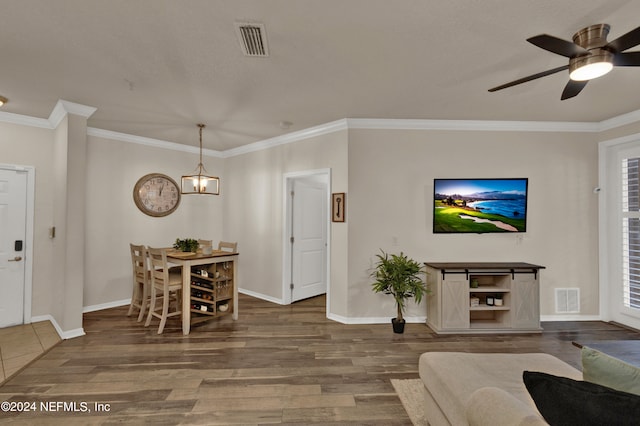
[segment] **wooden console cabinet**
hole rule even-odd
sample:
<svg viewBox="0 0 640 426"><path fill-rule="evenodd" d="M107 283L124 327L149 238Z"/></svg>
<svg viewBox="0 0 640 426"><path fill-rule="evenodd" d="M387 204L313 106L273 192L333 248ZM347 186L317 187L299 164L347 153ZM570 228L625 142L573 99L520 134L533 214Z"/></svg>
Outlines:
<svg viewBox="0 0 640 426"><path fill-rule="evenodd" d="M426 263L426 281L431 293L427 297L427 325L438 334L477 333L541 333L539 307L539 272L544 266L518 262L516 263Z"/></svg>

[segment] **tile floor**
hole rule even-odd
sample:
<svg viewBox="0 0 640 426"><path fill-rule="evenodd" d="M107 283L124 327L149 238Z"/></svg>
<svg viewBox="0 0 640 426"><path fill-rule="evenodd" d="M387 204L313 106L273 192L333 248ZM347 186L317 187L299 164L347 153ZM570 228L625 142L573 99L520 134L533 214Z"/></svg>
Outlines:
<svg viewBox="0 0 640 426"><path fill-rule="evenodd" d="M0 384L20 370L25 366L61 341L61 339L50 321L44 321L0 329Z"/></svg>

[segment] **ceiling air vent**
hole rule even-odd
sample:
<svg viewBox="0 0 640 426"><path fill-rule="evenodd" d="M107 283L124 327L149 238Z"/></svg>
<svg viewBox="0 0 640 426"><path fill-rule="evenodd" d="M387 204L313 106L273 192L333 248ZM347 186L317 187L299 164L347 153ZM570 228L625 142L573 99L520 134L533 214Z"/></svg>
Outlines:
<svg viewBox="0 0 640 426"><path fill-rule="evenodd" d="M265 57L269 56L267 41L266 36L266 32L264 24L248 23L235 23L236 30L243 53L245 56L258 57Z"/></svg>

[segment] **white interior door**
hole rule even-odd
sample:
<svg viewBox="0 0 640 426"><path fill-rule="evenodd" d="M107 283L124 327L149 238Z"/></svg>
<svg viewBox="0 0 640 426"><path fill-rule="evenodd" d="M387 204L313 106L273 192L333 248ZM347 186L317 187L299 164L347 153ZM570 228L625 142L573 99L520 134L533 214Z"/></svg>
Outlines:
<svg viewBox="0 0 640 426"><path fill-rule="evenodd" d="M25 285L25 257L27 198L27 173L23 171L0 169L0 327L23 324Z"/></svg>
<svg viewBox="0 0 640 426"><path fill-rule="evenodd" d="M327 293L327 237L328 215L328 183L325 176L312 176L298 177L293 181L292 190L292 221L291 225L292 233L292 260L291 271L292 281L291 296L292 302Z"/></svg>

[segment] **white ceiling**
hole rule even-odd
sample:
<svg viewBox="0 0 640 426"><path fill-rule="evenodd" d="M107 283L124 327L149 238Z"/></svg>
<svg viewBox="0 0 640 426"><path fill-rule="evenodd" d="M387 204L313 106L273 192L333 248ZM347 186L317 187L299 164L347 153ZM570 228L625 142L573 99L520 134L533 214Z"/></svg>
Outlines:
<svg viewBox="0 0 640 426"><path fill-rule="evenodd" d="M11 100L1 111L47 119L59 99L98 108L88 121L91 127L197 146L198 140L196 123L205 123L204 148L224 150L343 118L374 118L561 121L597 122L640 109L640 68L620 67L600 79L591 81L578 97L560 102L560 95L569 75L563 72L494 93L486 92L491 87L568 63L566 59L526 43L525 39L544 32L570 41L574 32L593 23L611 24L610 41L640 25L640 2L636 0L457 0L43 0L0 0L0 94ZM264 23L271 55L266 58L244 57L234 30L234 22ZM293 123L287 130L279 126L284 120Z"/></svg>

